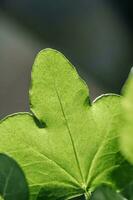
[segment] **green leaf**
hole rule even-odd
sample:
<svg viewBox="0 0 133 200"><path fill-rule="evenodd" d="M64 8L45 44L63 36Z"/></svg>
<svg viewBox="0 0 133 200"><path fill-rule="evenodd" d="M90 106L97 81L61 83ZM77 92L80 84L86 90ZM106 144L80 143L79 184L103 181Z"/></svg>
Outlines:
<svg viewBox="0 0 133 200"><path fill-rule="evenodd" d="M123 164L123 158L119 152L118 139L119 135L118 130L120 123L119 117L121 114L120 97L112 94L108 95L104 95L95 100L91 106L87 86L84 82L78 75L75 69L67 59L60 53L51 49L47 49L40 52L37 57L33 66L30 94L30 106L32 113L19 113L9 116L0 122L0 132L1 136L0 145L0 152L4 152L16 159L26 174L30 188L30 199L33 200L37 199L58 200L70 199L84 195L86 199L89 199L92 191L98 186L103 183L118 187L117 183L111 173Z"/></svg>
<svg viewBox="0 0 133 200"><path fill-rule="evenodd" d="M18 165L14 160L7 156L3 154L0 154L0 192L1 196L0 199L7 200L28 200L28 194L29 196L28 189L28 188L26 180L24 175L22 171Z"/></svg>
<svg viewBox="0 0 133 200"><path fill-rule="evenodd" d="M133 181L131 182L126 186L122 192L122 195L128 199L126 200L133 200Z"/></svg>
<svg viewBox="0 0 133 200"><path fill-rule="evenodd" d="M133 74L131 70L131 74L130 72L128 79L125 84L123 90L123 96L124 96L122 100L123 109L123 113L122 117L123 123L121 130L122 134L121 139L121 149L125 157L133 164Z"/></svg>
<svg viewBox="0 0 133 200"><path fill-rule="evenodd" d="M122 189L120 191L121 193L121 194L129 200L133 200L133 167L129 162L125 160L121 166L112 172L112 177L114 181L114 178L116 182L118 187Z"/></svg>
<svg viewBox="0 0 133 200"><path fill-rule="evenodd" d="M91 200L124 200L125 198L121 196L121 195L117 193L110 187L104 185L102 186L101 186L95 190L95 191L92 195Z"/></svg>

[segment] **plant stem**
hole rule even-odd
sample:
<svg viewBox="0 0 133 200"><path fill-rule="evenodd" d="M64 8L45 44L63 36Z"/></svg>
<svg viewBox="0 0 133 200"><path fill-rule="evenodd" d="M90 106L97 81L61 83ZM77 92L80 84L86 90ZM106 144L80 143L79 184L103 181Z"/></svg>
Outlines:
<svg viewBox="0 0 133 200"><path fill-rule="evenodd" d="M86 191L85 196L85 200L90 200L90 197L91 195L89 191Z"/></svg>

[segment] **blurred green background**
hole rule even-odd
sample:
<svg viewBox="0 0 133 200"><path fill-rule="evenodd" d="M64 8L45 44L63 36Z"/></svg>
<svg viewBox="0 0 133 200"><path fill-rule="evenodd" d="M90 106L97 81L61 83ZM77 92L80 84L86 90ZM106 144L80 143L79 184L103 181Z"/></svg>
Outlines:
<svg viewBox="0 0 133 200"><path fill-rule="evenodd" d="M92 99L101 94L107 92L115 92L119 93L123 83L126 79L133 62L133 11L133 4L131 0L60 0L56 1L48 0L25 0L21 1L15 0L0 0L0 118L13 112L29 110L28 99L28 91L30 80L30 75L31 69L35 56L39 50L48 47L54 48L65 54L76 67L80 74L87 82L89 86Z"/></svg>

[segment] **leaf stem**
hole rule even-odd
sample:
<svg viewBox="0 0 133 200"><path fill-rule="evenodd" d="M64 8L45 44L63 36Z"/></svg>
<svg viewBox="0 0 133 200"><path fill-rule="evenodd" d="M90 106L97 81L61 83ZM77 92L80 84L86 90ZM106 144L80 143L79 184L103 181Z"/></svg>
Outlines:
<svg viewBox="0 0 133 200"><path fill-rule="evenodd" d="M90 200L91 194L89 191L86 191L84 195L85 195L85 200Z"/></svg>

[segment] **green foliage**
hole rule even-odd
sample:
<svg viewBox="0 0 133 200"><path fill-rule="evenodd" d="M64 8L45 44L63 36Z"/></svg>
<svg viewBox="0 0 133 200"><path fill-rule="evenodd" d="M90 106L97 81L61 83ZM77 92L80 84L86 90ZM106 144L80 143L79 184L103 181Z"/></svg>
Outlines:
<svg viewBox="0 0 133 200"><path fill-rule="evenodd" d="M133 181L131 181L124 189L122 192L122 195L128 199L126 200L133 200ZM127 172L128 174L128 171ZM132 180L133 180L133 179L132 178Z"/></svg>
<svg viewBox="0 0 133 200"><path fill-rule="evenodd" d="M0 192L1 196L0 199L3 200L28 200L28 194L29 196L28 190L28 186L24 175L22 171L18 165L14 160L7 156L3 154L0 154Z"/></svg>
<svg viewBox="0 0 133 200"><path fill-rule="evenodd" d="M121 132L122 130L121 145L121 149L125 157L133 164L133 74L131 70L131 74L130 72L128 79L125 84L123 90L123 96L124 96L122 100L123 112L122 118L123 122Z"/></svg>
<svg viewBox="0 0 133 200"><path fill-rule="evenodd" d="M30 108L32 113L19 113L11 115L0 122L0 132L1 136L0 145L0 152L5 152L17 161L24 171L30 187L30 200L60 200L76 198L77 199L81 198L90 199L92 193L96 188L102 184L106 184L111 186L116 189L122 190L132 179L131 174L125 174L125 180L120 183L120 179L125 166L125 162L123 157L120 152L118 140L120 134L119 131L121 124L121 97L113 94L109 94L101 96L95 100L92 104L90 104L88 88L82 79L78 75L75 69L67 59L60 53L54 50L47 49L40 52L37 57L33 66L30 93ZM119 175L115 172L120 170ZM116 200L120 198L116 195Z"/></svg>
<svg viewBox="0 0 133 200"><path fill-rule="evenodd" d="M92 195L91 200L124 200L124 199L121 195L117 193L111 188L105 185L103 185L98 188L96 190Z"/></svg>

